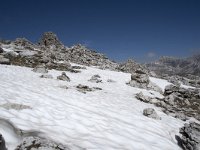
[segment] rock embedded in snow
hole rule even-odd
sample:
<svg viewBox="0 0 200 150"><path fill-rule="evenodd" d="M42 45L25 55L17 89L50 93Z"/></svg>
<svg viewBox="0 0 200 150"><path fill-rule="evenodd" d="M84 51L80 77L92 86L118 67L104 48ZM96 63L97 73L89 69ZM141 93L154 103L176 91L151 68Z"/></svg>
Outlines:
<svg viewBox="0 0 200 150"><path fill-rule="evenodd" d="M179 131L182 136L183 137L179 138L179 143L183 148L185 150L200 150L200 124L194 123L196 122L192 122L188 124L183 125L185 126L179 129L181 130Z"/></svg>
<svg viewBox="0 0 200 150"><path fill-rule="evenodd" d="M9 109L20 110L27 109L31 109L31 107L26 105L14 103L7 102L9 103L7 103L0 105L0 107L2 107L9 110Z"/></svg>
<svg viewBox="0 0 200 150"><path fill-rule="evenodd" d="M151 103L151 98L147 96L146 96L142 94L144 93L140 92L136 94L136 98L146 103Z"/></svg>
<svg viewBox="0 0 200 150"><path fill-rule="evenodd" d="M0 132L0 150L7 150L5 140L2 134Z"/></svg>
<svg viewBox="0 0 200 150"><path fill-rule="evenodd" d="M111 80L113 79L108 79L107 82L112 83L117 82L113 80Z"/></svg>
<svg viewBox="0 0 200 150"><path fill-rule="evenodd" d="M100 79L101 77L97 74L98 75L94 75L91 77L92 78L88 80L88 81L96 83L102 83L102 80Z"/></svg>
<svg viewBox="0 0 200 150"><path fill-rule="evenodd" d="M10 60L6 58L2 55L0 55L0 64L3 64L10 65Z"/></svg>
<svg viewBox="0 0 200 150"><path fill-rule="evenodd" d="M32 71L38 73L48 73L48 71L44 65L39 65L35 67Z"/></svg>
<svg viewBox="0 0 200 150"><path fill-rule="evenodd" d="M162 120L161 119L153 108L147 108L143 110L143 115L148 117L151 118L158 120Z"/></svg>
<svg viewBox="0 0 200 150"><path fill-rule="evenodd" d="M53 76L50 74L42 74L40 77L42 78L53 79Z"/></svg>
<svg viewBox="0 0 200 150"><path fill-rule="evenodd" d="M0 53L3 53L4 51L0 46Z"/></svg>
<svg viewBox="0 0 200 150"><path fill-rule="evenodd" d="M24 138L20 145L19 144L15 150L71 150L70 148L59 143L56 143L50 140L42 138L36 137L28 137Z"/></svg>
<svg viewBox="0 0 200 150"><path fill-rule="evenodd" d="M77 86L76 87L78 91L83 93L86 94L86 92L91 92L92 90L92 88L88 87L90 86L80 84Z"/></svg>
<svg viewBox="0 0 200 150"><path fill-rule="evenodd" d="M149 77L143 70L139 69L138 70L134 70L136 71L132 73L131 76L131 81L127 83L127 84L131 86L145 89L157 91L157 92L162 93L162 89L150 81Z"/></svg>
<svg viewBox="0 0 200 150"><path fill-rule="evenodd" d="M59 80L66 81L70 82L70 78L67 76L65 72L62 72L62 74L56 78Z"/></svg>

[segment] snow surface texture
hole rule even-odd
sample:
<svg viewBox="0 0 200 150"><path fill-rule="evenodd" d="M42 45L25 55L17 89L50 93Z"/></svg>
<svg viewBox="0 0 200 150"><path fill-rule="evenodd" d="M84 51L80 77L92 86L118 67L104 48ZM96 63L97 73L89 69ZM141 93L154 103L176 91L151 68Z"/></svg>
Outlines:
<svg viewBox="0 0 200 150"><path fill-rule="evenodd" d="M175 134L178 134L179 128L183 126L184 122L175 118L166 115L158 108L152 105L141 102L135 98L135 94L142 91L146 95L161 97L160 93L132 87L124 84L130 80L130 74L126 73L97 69L94 67L88 67L80 73L75 74L67 72L65 73L70 77L71 82L62 81L56 80L57 75L61 75L61 71L50 70L49 73L53 75L54 79L46 79L38 77L42 74L31 72L32 68L13 66L0 65L0 105L4 104L8 102L26 105L31 107L31 109L16 110L12 109L7 109L0 107L0 117L8 119L12 122L19 128L25 130L35 130L43 132L49 137L64 144L73 144L89 150L164 150L178 150L179 148L175 139ZM19 140L9 128L1 125L0 130L7 142L8 149L11 150L18 144ZM143 116L143 109L151 107L155 109L157 113L162 119L156 120ZM76 90L78 84L88 85L90 87L99 87L104 90L88 92L84 94ZM100 74L103 83L94 83L87 81L95 74ZM117 82L110 83L106 81L112 79ZM162 86L166 81L159 80ZM61 88L66 85L68 89ZM158 81L154 77L154 82Z"/></svg>

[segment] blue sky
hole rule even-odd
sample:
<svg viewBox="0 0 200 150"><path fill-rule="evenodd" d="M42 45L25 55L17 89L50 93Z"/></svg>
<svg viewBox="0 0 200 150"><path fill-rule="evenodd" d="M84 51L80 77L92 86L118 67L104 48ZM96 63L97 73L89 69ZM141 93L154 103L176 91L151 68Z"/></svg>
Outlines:
<svg viewBox="0 0 200 150"><path fill-rule="evenodd" d="M43 32L50 31L55 32L63 43L68 46L78 43L84 44L93 49L106 54L110 58L117 61L123 61L129 58L133 58L140 62L144 62L153 60L163 55L180 57L184 57L200 51L200 0L53 0L1 0L0 11L0 38L13 40L18 37L25 37L31 41L37 42Z"/></svg>

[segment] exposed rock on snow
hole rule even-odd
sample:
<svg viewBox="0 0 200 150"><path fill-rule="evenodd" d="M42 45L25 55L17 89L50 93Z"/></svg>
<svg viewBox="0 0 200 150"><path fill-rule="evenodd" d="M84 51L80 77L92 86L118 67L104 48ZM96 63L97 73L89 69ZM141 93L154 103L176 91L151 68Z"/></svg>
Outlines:
<svg viewBox="0 0 200 150"><path fill-rule="evenodd" d="M162 93L162 90L156 85L149 80L149 76L143 71L139 69L140 70L137 70L133 73L131 75L131 81L127 83L129 85L135 87L147 89L154 90L159 92Z"/></svg>
<svg viewBox="0 0 200 150"><path fill-rule="evenodd" d="M50 140L42 138L36 137L27 137L25 138L24 138L21 144L17 146L18 147L14 150L72 150L66 146L62 145L63 144L56 143Z"/></svg>
<svg viewBox="0 0 200 150"><path fill-rule="evenodd" d="M148 117L151 118L158 120L162 119L157 115L156 111L152 108L147 108L143 110L143 115Z"/></svg>
<svg viewBox="0 0 200 150"><path fill-rule="evenodd" d="M144 74L149 74L150 71L148 69L134 61L135 60L130 59L128 60L124 63L120 64L118 68L116 68L120 71L128 73L133 73L137 71L137 70L141 70Z"/></svg>
<svg viewBox="0 0 200 150"><path fill-rule="evenodd" d="M65 72L62 72L62 74L56 78L59 80L61 80L70 82L70 78L67 76Z"/></svg>
<svg viewBox="0 0 200 150"><path fill-rule="evenodd" d="M0 46L0 53L3 53L4 51Z"/></svg>
<svg viewBox="0 0 200 150"><path fill-rule="evenodd" d="M102 82L101 78L100 80L101 77L97 74L98 75L94 75L91 77L92 78L87 81L98 83Z"/></svg>
<svg viewBox="0 0 200 150"><path fill-rule="evenodd" d="M185 126L181 128L180 129L180 134L182 134L182 135L181 139L180 136L178 139L179 145L183 147L184 150L200 150L200 125L194 122L191 123L183 125Z"/></svg>
<svg viewBox="0 0 200 150"><path fill-rule="evenodd" d="M78 91L83 93L86 94L86 92L91 92L92 90L93 89L86 85L82 85L80 84L77 86L76 87Z"/></svg>
<svg viewBox="0 0 200 150"><path fill-rule="evenodd" d="M31 107L26 105L14 103L8 103L10 102L0 105L0 107L2 107L9 110L10 109L20 110L27 109L31 109Z"/></svg>
<svg viewBox="0 0 200 150"><path fill-rule="evenodd" d="M39 77L44 78L53 79L53 76L50 74L43 74Z"/></svg>
<svg viewBox="0 0 200 150"><path fill-rule="evenodd" d="M78 84L80 85L76 86L76 87L78 91L84 93L85 95L87 91L88 92L99 90L103 90L101 89L103 88L95 87L90 88L89 86L85 85Z"/></svg>
<svg viewBox="0 0 200 150"><path fill-rule="evenodd" d="M44 65L40 65L36 66L33 70L33 72L40 73L48 73L48 71Z"/></svg>
<svg viewBox="0 0 200 150"><path fill-rule="evenodd" d="M108 79L107 82L112 83L117 82L113 80L111 80L113 79Z"/></svg>
<svg viewBox="0 0 200 150"><path fill-rule="evenodd" d="M2 134L0 132L0 150L7 150L5 142L5 139L4 139Z"/></svg>
<svg viewBox="0 0 200 150"><path fill-rule="evenodd" d="M6 58L2 55L0 55L0 64L3 64L10 65L10 60Z"/></svg>

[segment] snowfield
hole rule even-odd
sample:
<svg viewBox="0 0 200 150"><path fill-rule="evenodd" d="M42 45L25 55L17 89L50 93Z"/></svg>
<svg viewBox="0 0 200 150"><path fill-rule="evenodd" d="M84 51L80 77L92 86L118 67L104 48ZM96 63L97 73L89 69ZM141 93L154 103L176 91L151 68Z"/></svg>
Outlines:
<svg viewBox="0 0 200 150"><path fill-rule="evenodd" d="M8 119L12 122L19 128L25 130L35 130L43 132L45 136L49 137L56 141L76 147L77 146L91 150L178 150L179 148L175 139L175 135L179 133L179 128L183 126L184 122L175 118L166 115L158 108L152 105L141 102L134 97L136 93L142 92L146 95L161 97L160 93L132 87L124 84L130 80L130 74L105 70L101 70L94 67L88 67L80 73L66 73L70 78L72 82L60 81L55 78L62 73L61 71L51 70L48 73L53 75L54 79L46 79L38 77L42 74L31 72L32 68L13 66L0 65L0 105L4 104L8 102L26 105L33 109L25 109L21 110L7 109L0 107L0 117ZM2 133L6 140L8 149L12 150L18 145L20 140L8 126L0 124L0 133ZM143 116L143 109L150 107L154 108L162 120L156 120ZM91 87L99 87L103 90L88 92L85 94L75 90L78 84L87 85ZM100 74L103 83L94 83L87 81L95 74ZM165 81L160 79L150 78L163 89L163 86L169 84ZM109 83L106 79L111 79L117 82ZM67 85L68 89L60 88Z"/></svg>

